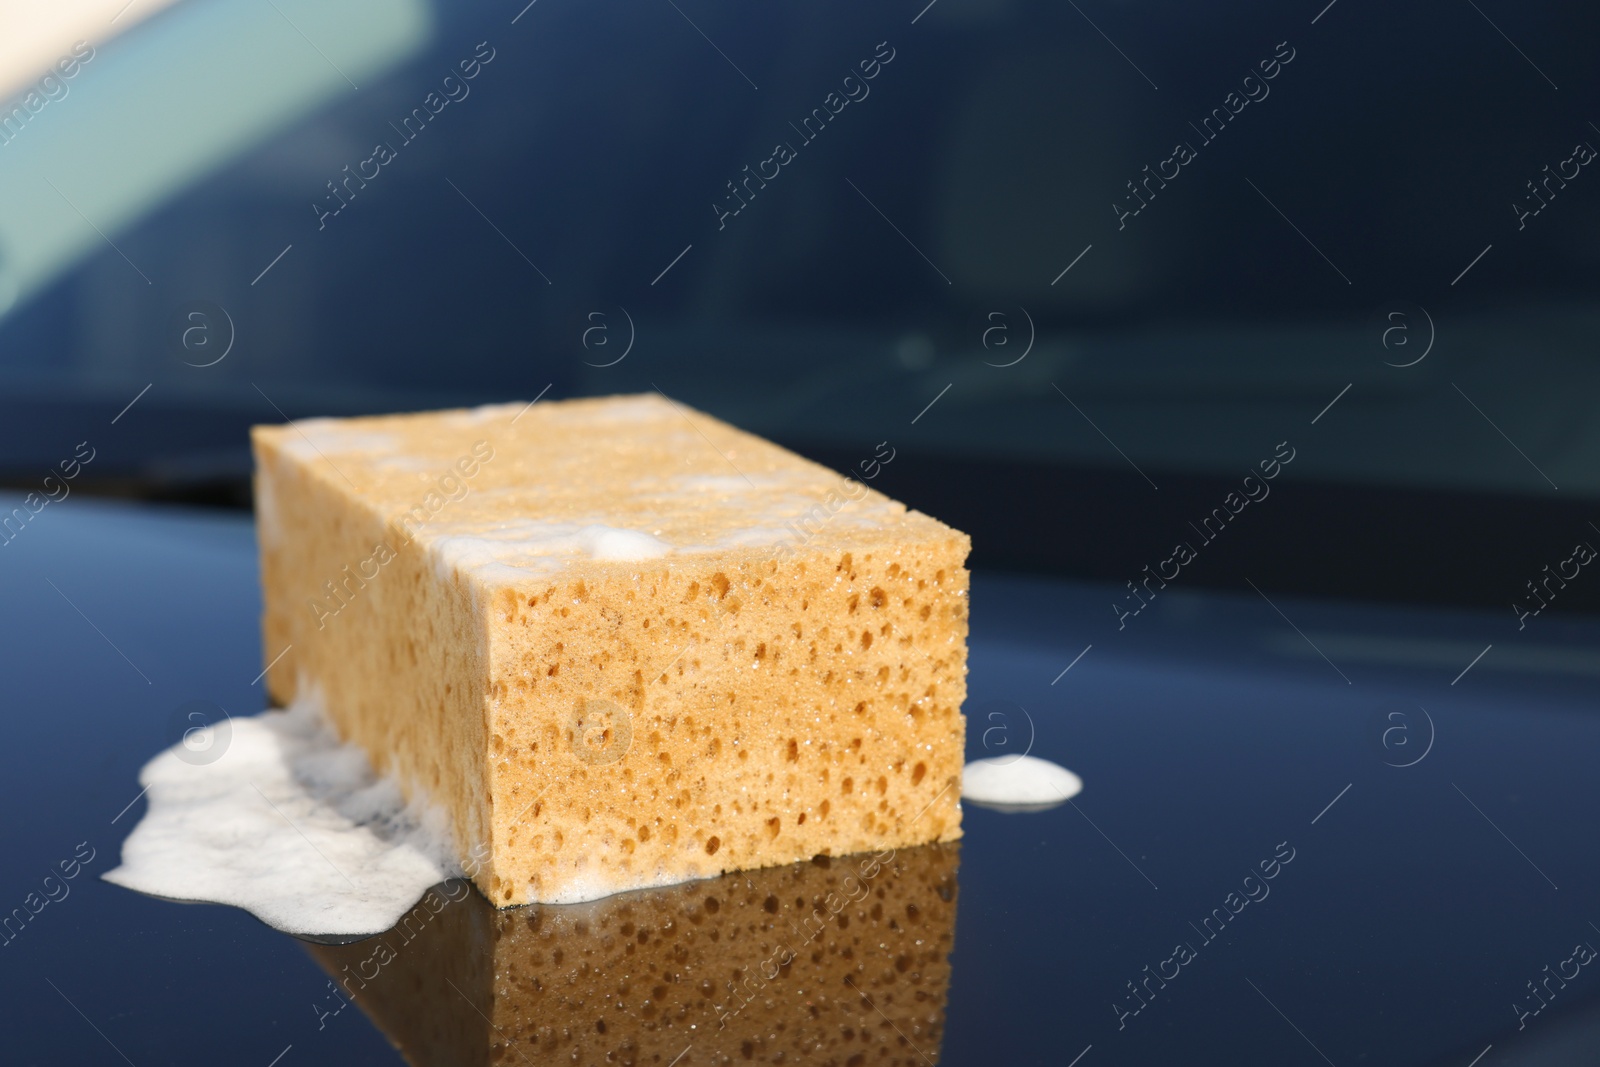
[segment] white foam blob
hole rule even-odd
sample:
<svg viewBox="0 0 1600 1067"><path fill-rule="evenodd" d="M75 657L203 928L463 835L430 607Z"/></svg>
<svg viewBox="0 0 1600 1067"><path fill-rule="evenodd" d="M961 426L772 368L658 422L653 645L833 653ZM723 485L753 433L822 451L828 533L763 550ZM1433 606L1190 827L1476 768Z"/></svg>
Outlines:
<svg viewBox="0 0 1600 1067"><path fill-rule="evenodd" d="M654 394L612 396L601 406L580 405L568 406L557 404L538 408L540 418L555 424L573 424L585 429L598 424L628 425L654 421L678 420L682 417L670 402Z"/></svg>
<svg viewBox="0 0 1600 1067"><path fill-rule="evenodd" d="M975 760L965 765L962 777L962 798L976 803L1007 807L1036 807L1060 804L1081 792L1084 784L1078 775L1050 761L1027 755L1014 755Z"/></svg>
<svg viewBox="0 0 1600 1067"><path fill-rule="evenodd" d="M495 523L441 523L435 527L439 536L429 544L441 574L471 571L516 578L520 568L536 575L560 569L564 558L585 556L598 560L635 562L663 557L674 550L673 546L641 531L613 527L597 523L584 524L529 520L512 520Z"/></svg>
<svg viewBox="0 0 1600 1067"><path fill-rule="evenodd" d="M304 462L313 462L332 454L355 452L393 454L400 449L398 438L391 433L361 429L349 424L347 420L328 418L308 418L289 423L298 432L282 436L280 447Z"/></svg>
<svg viewBox="0 0 1600 1067"><path fill-rule="evenodd" d="M671 546L648 534L639 531L614 528L597 524L585 527L579 531L577 538L585 551L593 558L600 560L637 561L658 558L671 552Z"/></svg>
<svg viewBox="0 0 1600 1067"><path fill-rule="evenodd" d="M148 810L123 845L121 865L101 877L130 889L168 898L229 904L244 908L275 928L295 934L364 935L386 931L436 883L461 873L443 812L405 803L396 781L375 775L362 749L338 741L315 706L308 702L284 710L230 720L231 737L190 737L145 764L139 780L147 788ZM219 758L203 765L194 754L214 742L227 744Z"/></svg>

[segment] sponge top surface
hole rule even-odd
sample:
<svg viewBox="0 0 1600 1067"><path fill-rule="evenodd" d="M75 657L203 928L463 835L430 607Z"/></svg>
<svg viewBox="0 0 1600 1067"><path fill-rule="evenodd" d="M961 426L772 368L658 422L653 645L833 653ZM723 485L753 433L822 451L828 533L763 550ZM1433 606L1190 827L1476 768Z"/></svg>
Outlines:
<svg viewBox="0 0 1600 1067"><path fill-rule="evenodd" d="M768 558L787 549L827 553L964 536L943 524L844 476L660 395L641 395L505 404L418 414L307 420L253 430L258 448L278 451L337 492L353 496L423 546L443 570L467 573L491 585L514 584L570 571L681 556ZM273 537L270 501L263 501L263 537ZM863 458L863 472L877 473L878 458Z"/></svg>

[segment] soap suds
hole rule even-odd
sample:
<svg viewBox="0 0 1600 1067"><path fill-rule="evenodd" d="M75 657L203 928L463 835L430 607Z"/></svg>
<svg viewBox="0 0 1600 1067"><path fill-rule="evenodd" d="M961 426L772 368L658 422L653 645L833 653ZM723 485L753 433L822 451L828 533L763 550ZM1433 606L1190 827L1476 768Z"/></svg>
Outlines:
<svg viewBox="0 0 1600 1067"><path fill-rule="evenodd" d="M798 538L793 530L786 527L759 526L730 531L711 545L701 547L696 551L705 552L744 547L764 548L786 543L791 544L797 542Z"/></svg>
<svg viewBox="0 0 1600 1067"><path fill-rule="evenodd" d="M439 413L440 420L464 426L472 426L495 420L508 415L514 417L527 410L532 404L528 402L515 401L495 404L487 404L458 411L448 411Z"/></svg>
<svg viewBox="0 0 1600 1067"><path fill-rule="evenodd" d="M544 894L539 899L540 903L567 905L587 903L621 893L661 888L719 876L717 869L706 873L674 874L656 870L649 875L621 874L588 875L581 873L566 875L562 889L557 892ZM580 866L574 862L567 866Z"/></svg>
<svg viewBox="0 0 1600 1067"><path fill-rule="evenodd" d="M392 454L401 450L398 438L392 433L362 430L352 427L343 420L328 418L299 419L289 425L298 432L284 437L281 446L285 451L306 462L325 460L328 455L355 452Z"/></svg>
<svg viewBox="0 0 1600 1067"><path fill-rule="evenodd" d="M371 466L380 470L389 470L426 475L437 475L441 466L439 460L413 455L396 453L370 457L366 460Z"/></svg>
<svg viewBox="0 0 1600 1067"><path fill-rule="evenodd" d="M804 544L832 523L841 528L875 528L905 515L905 506L892 501L796 491L785 486L805 484L805 477L782 473L753 476L750 480L730 475L676 476L635 481L629 502L643 515L674 513L686 493L713 497L722 503L735 502L749 525L711 538L679 526L666 534L653 523L641 523L646 529L620 528L586 517L563 521L524 518L435 522L428 525L424 540L440 577L471 574L488 582L508 582L553 576L578 559L638 563L670 555L702 555L737 549ZM505 507L512 513L541 510L527 499L538 487L518 485L482 489L484 495L518 498Z"/></svg>
<svg viewBox="0 0 1600 1067"><path fill-rule="evenodd" d="M434 885L463 874L443 810L405 801L396 781L375 775L362 748L338 741L315 701L307 700L291 707L196 730L145 764L138 779L147 788L148 810L124 842L120 866L102 875L107 881L137 891L174 900L228 904L248 910L269 925L291 934L355 937L380 933L393 927ZM685 878L659 870L643 877L617 869L578 876L545 903L581 903L632 890L677 884ZM570 857L572 870L583 873L594 856Z"/></svg>
<svg viewBox="0 0 1600 1067"><path fill-rule="evenodd" d="M124 887L167 898L228 904L246 909L271 926L294 934L365 935L386 931L436 883L461 873L443 812L404 802L397 782L375 775L362 749L338 741L315 706L308 701L285 710L229 720L225 741L218 726L162 752L143 767L138 780L147 788L148 811L123 844L121 865L101 877ZM216 742L227 746L219 757L201 764L192 753Z"/></svg>
<svg viewBox="0 0 1600 1067"><path fill-rule="evenodd" d="M768 475L760 475L748 480L738 475L679 475L665 480L669 492L673 490L724 495L742 495L756 488L781 485L786 479ZM646 483L642 488L655 488L654 484Z"/></svg>
<svg viewBox="0 0 1600 1067"><path fill-rule="evenodd" d="M593 523L587 524L518 520L493 524L471 523L441 523L435 527L439 535L429 546L442 573L474 571L512 577L526 577L559 569L563 557L579 556L598 560L633 562L665 557L674 547L644 532Z"/></svg>
<svg viewBox="0 0 1600 1067"><path fill-rule="evenodd" d="M264 545L274 546L283 541L283 531L273 487L275 483L275 478L258 475L254 481L254 504L259 536Z"/></svg>
<svg viewBox="0 0 1600 1067"><path fill-rule="evenodd" d="M564 404L547 405L540 414L548 422L575 424L586 428L598 424L633 425L645 422L687 418L668 401L655 395L642 394L635 396L621 396L609 398L603 406L585 407L570 407Z"/></svg>
<svg viewBox="0 0 1600 1067"><path fill-rule="evenodd" d="M1035 808L1058 805L1081 792L1084 783L1076 774L1050 761L1026 755L979 759L965 764L962 777L962 798L977 803L1009 808Z"/></svg>

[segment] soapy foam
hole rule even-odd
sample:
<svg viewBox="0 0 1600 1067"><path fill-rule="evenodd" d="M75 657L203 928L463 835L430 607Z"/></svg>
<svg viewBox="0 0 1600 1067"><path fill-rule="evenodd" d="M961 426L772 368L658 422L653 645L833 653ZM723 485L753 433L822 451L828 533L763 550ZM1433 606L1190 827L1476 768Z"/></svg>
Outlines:
<svg viewBox="0 0 1600 1067"><path fill-rule="evenodd" d="M674 547L644 532L603 525L518 520L494 524L442 523L436 527L439 535L429 546L442 573L474 571L513 577L525 577L559 569L563 557L584 556L598 560L633 562L658 558L672 552Z"/></svg>
<svg viewBox="0 0 1600 1067"><path fill-rule="evenodd" d="M516 416L530 406L529 402L514 401L495 404L487 404L464 410L443 412L439 413L443 419L465 425L474 425L496 420L507 415Z"/></svg>
<svg viewBox="0 0 1600 1067"><path fill-rule="evenodd" d="M743 495L755 488L781 485L786 479L771 475L760 475L749 480L737 475L686 475L669 478L666 483L670 491L674 489L689 492L711 493L726 496Z"/></svg>
<svg viewBox="0 0 1600 1067"><path fill-rule="evenodd" d="M619 893L660 888L716 877L719 872L713 870L708 873L687 878L658 870L647 876L630 877L625 884L619 884L612 878L588 876L580 874L570 878L564 888L557 892L541 898L541 903L567 905L591 902Z"/></svg>
<svg viewBox="0 0 1600 1067"><path fill-rule="evenodd" d="M599 521L557 521L520 518L485 521L449 521L430 523L423 538L441 578L470 573L490 582L512 582L555 574L577 559L640 563L670 554L699 555L734 549L803 544L829 524L852 528L872 528L906 513L903 505L890 501L824 497L783 488L805 480L791 473L759 475L750 480L731 475L701 475L648 479L634 482L631 502L648 510L654 503L667 512L688 492L740 503L752 524L704 543L661 540L661 530L646 531L611 526ZM480 491L487 496L527 496L527 486L505 486Z"/></svg>
<svg viewBox="0 0 1600 1067"><path fill-rule="evenodd" d="M206 735L187 739L194 746L227 745L219 758L204 764L193 762L182 741L149 761L140 773L150 807L123 845L121 866L101 876L117 885L162 897L229 904L244 908L271 926L294 934L367 935L390 929L434 884L461 873L443 812L404 802L397 782L374 774L362 749L338 742L312 701L207 728Z"/></svg>
<svg viewBox="0 0 1600 1067"><path fill-rule="evenodd" d="M576 408L561 404L546 405L542 413L544 419L557 423L572 423L587 427L599 424L630 426L653 421L681 420L685 417L663 398L648 394L634 396L621 396L609 398L603 407Z"/></svg>
<svg viewBox="0 0 1600 1067"><path fill-rule="evenodd" d="M972 761L965 765L962 777L962 798L977 803L1008 807L1029 807L1052 806L1062 803L1081 792L1084 783L1076 774L1050 761L1026 755L989 758Z"/></svg>
<svg viewBox="0 0 1600 1067"><path fill-rule="evenodd" d="M380 470L389 470L420 474L425 477L421 480L432 480L425 476L438 476L441 466L439 460L413 455L396 453L364 458L367 463Z"/></svg>
<svg viewBox="0 0 1600 1067"><path fill-rule="evenodd" d="M191 735L145 764L138 779L147 789L148 811L123 844L121 865L101 877L125 888L177 900L227 904L244 908L269 925L292 934L362 936L388 931L438 882L464 874L442 810L404 800L397 781L376 775L359 746L339 743L313 698L285 710L232 719ZM580 878L546 902L565 904L596 900L620 891L676 884L684 879L660 872L619 886L605 877ZM221 744L222 756L202 765L186 757Z"/></svg>
<svg viewBox="0 0 1600 1067"><path fill-rule="evenodd" d="M254 503L259 538L266 544L276 544L282 541L283 531L273 490L273 483L271 479L258 477L255 481L254 492Z"/></svg>
<svg viewBox="0 0 1600 1067"><path fill-rule="evenodd" d="M308 463L342 453L364 452L393 454L399 450L399 440L393 434L355 429L342 420L327 418L313 418L296 421L290 424L297 432L284 438L283 449Z"/></svg>

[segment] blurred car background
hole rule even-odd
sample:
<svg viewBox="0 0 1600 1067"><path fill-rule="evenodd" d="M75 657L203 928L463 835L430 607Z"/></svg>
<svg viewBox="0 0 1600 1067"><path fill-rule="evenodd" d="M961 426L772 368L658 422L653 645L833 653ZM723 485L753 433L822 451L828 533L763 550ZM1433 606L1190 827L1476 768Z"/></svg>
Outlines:
<svg viewBox="0 0 1600 1067"><path fill-rule="evenodd" d="M86 438L97 452L76 490L248 507L248 424L294 418L656 389L844 470L892 449L877 486L974 533L974 564L1127 581L1163 558L1283 441L1296 455L1271 493L1185 572L1185 583L1506 608L1587 536L1600 484L1599 195L1587 189L1595 13L1583 7L1361 6L1044 4L1027 0L938 0L919 11L840 3L708 8L660 0L612 6L399 0L119 0L78 5L45 22L24 2L0 79L14 95L0 143L0 479L26 490ZM1600 583L1574 583L1552 609L1595 608ZM69 78L49 73L81 40L94 55Z"/></svg>

